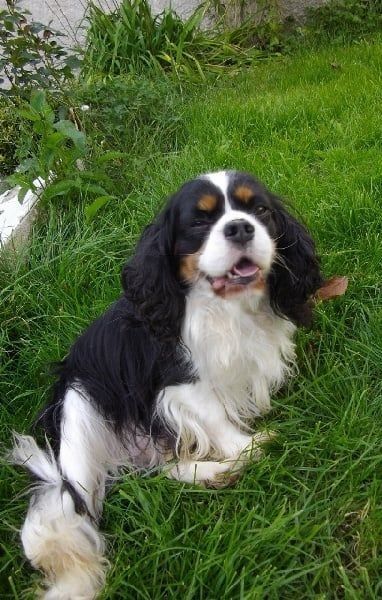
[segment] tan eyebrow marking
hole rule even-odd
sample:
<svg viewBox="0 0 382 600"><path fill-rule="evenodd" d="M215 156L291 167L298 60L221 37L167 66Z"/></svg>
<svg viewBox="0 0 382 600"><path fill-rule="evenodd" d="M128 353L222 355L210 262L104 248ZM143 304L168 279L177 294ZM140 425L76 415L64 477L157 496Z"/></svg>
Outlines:
<svg viewBox="0 0 382 600"><path fill-rule="evenodd" d="M218 200L217 196L216 196L212 194L203 194L199 199L197 204L197 208L204 211L211 212L216 208Z"/></svg>
<svg viewBox="0 0 382 600"><path fill-rule="evenodd" d="M245 185L239 185L233 192L233 196L238 200L246 204L250 202L253 198L254 194L253 190Z"/></svg>

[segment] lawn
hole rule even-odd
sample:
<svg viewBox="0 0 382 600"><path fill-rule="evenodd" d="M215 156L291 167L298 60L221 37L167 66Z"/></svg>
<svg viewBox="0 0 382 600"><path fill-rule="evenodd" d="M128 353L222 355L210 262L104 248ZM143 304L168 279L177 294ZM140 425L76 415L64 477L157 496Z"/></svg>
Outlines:
<svg viewBox="0 0 382 600"><path fill-rule="evenodd" d="M262 62L236 76L183 90L183 95L147 84L144 98L131 91L141 85L121 78L106 86L107 93L81 91L95 104L93 126L86 128L93 154L105 147L127 150L130 158L110 166L117 199L112 201L88 224L83 217L84 196L65 204L61 197L43 210L29 244L16 258L2 254L0 265L0 352L1 441L5 449L10 443L10 430L27 431L49 393L49 363L64 356L73 338L119 294L119 273L141 230L163 204L164 198L186 179L208 170L234 167L256 173L272 190L288 199L293 211L303 217L316 240L326 275L349 275L349 289L344 297L318 306L313 329L298 335L299 375L275 397L268 424L280 434L262 461L249 467L235 488L220 491L204 490L167 480L162 476L141 478L127 475L109 491L101 527L106 531L112 565L103 598L233 600L316 598L321 599L382 598L382 376L382 321L380 275L382 260L382 118L382 37L376 36L347 47L337 45ZM32 598L39 578L22 557L17 533L27 506L27 475L3 464L0 485L0 598ZM134 122L127 122L123 112L129 102L137 108Z"/></svg>

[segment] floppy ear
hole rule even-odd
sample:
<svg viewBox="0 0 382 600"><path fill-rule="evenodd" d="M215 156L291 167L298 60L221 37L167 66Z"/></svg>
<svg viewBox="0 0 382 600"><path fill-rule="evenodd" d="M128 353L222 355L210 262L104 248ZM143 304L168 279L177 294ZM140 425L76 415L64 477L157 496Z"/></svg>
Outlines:
<svg viewBox="0 0 382 600"><path fill-rule="evenodd" d="M272 307L276 313L286 317L298 325L309 326L312 320L313 304L311 297L322 285L323 279L320 272L319 261L315 251L315 244L304 226L288 213L277 198L273 197L274 210L273 217L276 223L276 248L277 256L269 278L270 299Z"/></svg>
<svg viewBox="0 0 382 600"><path fill-rule="evenodd" d="M125 266L122 273L122 280L125 296L134 306L134 311L139 321L143 322L155 336L161 340L173 338L179 336L185 301L185 293L177 276L178 268L177 259L174 254L175 236L175 225L174 210L170 207L159 215L155 222L146 228L138 244L134 255Z"/></svg>

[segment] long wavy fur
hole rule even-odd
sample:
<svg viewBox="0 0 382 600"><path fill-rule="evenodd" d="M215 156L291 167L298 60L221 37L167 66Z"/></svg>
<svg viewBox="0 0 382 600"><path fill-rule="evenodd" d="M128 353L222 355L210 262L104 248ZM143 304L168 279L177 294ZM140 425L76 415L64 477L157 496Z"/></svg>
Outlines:
<svg viewBox="0 0 382 600"><path fill-rule="evenodd" d="M291 215L287 211L276 196L272 195L272 201L274 208L273 215L276 225L276 245L277 257L268 280L272 308L276 313L290 320L299 326L309 326L312 320L313 308L311 297L322 284L323 279L320 272L319 260L316 254L314 241L308 233L304 226Z"/></svg>

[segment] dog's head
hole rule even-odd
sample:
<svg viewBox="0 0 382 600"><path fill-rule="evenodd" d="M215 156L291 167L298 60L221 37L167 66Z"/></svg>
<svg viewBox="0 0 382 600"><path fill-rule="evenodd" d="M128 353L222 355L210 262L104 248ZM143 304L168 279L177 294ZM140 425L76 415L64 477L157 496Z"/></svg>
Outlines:
<svg viewBox="0 0 382 600"><path fill-rule="evenodd" d="M202 286L206 292L228 301L240 300L244 295L262 296L267 293L274 311L300 325L310 324L312 310L310 297L322 284L314 243L304 226L288 213L281 201L252 176L237 171L224 171L201 176L184 184L170 200L155 222L146 229L137 247L136 253L126 266L123 273L124 292L134 303L141 318L147 319L152 329L179 334L186 296L191 287Z"/></svg>

